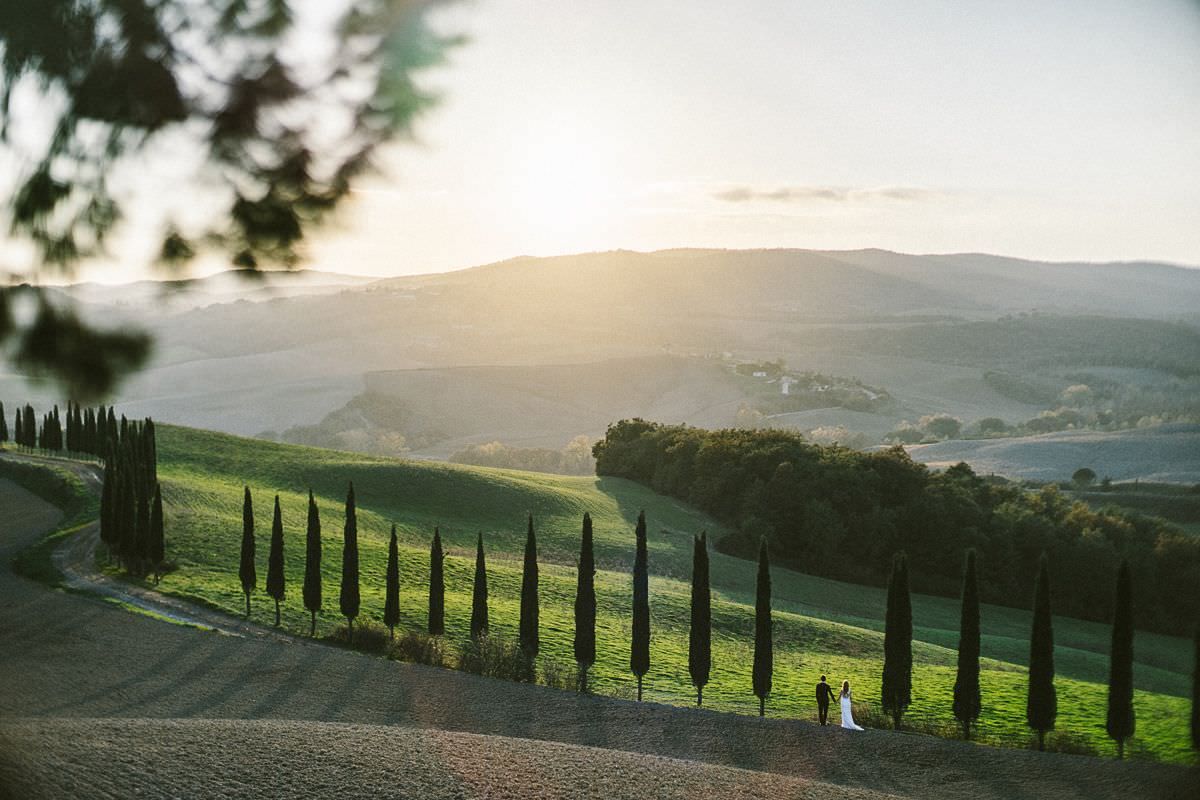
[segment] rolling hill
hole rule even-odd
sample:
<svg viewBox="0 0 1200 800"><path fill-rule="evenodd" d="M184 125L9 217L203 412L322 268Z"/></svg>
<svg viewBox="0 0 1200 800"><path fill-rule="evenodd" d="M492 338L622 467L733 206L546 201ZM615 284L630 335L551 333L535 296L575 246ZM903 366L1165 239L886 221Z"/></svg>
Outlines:
<svg viewBox="0 0 1200 800"><path fill-rule="evenodd" d="M1084 467L1092 468L1100 478L1108 477L1115 481L1141 480L1167 483L1200 484L1200 426L1177 424L1144 429L1103 433L1084 431L1069 431L1011 439L957 440L906 448L914 460L936 467L945 467L965 460L979 473L1042 481L1068 481L1077 469Z"/></svg>
<svg viewBox="0 0 1200 800"><path fill-rule="evenodd" d="M156 335L153 363L123 386L117 399L127 413L245 435L281 434L289 428L318 425L365 394L387 394L412 427L398 430L418 456L444 457L462 443L494 440L561 445L572 436L596 431L618 414L716 426L734 425L739 406L699 368L666 369L671 382L639 370L609 372L593 397L577 403L588 377L565 403L547 400L540 386L563 386L568 375L601 375L613 359L681 358L784 359L791 369L855 378L888 391L895 404L856 418L837 406L780 416L770 424L811 428L852 424L873 442L904 421L944 412L970 422L994 416L1014 425L1056 405L1058 394L1076 382L1107 383L1138 419L1194 414L1200 371L1200 270L1153 263L1054 264L974 254L910 255L882 251L666 250L652 253L616 252L511 260L454 272L362 282L347 276L280 276L279 296L268 299L260 283L245 285L242 300L230 301L227 276L202 279L196 305L148 302L148 286L131 286L132 305L113 288L76 287L88 316L105 322L134 321ZM11 373L0 373L0 396L45 405L59 398ZM1139 374L1138 395L1130 399L1114 369ZM1013 375L1036 385L1034 390L1013 389ZM547 416L543 431L530 426L531 414Z"/></svg>
<svg viewBox="0 0 1200 800"><path fill-rule="evenodd" d="M725 531L702 514L632 483L616 479L577 478L404 461L270 443L162 425L157 449L168 522L168 552L178 569L166 575L158 589L236 613L244 604L237 576L243 484L254 490L260 529L266 529L271 497L278 492L283 508L289 588L284 611L285 629L306 633L309 618L297 596L304 555L302 526L308 487L315 491L323 520L325 605L319 632L329 634L338 623L336 604L345 485L353 480L358 501L363 601L361 621L380 619L387 530L396 522L401 542L401 627L420 630L425 623L429 536L439 524L447 549L447 642L452 652L467 636L475 536L482 531L487 549L492 631L503 637L515 636L525 512L534 513L541 562L542 658L548 664L570 665L573 597L580 516L589 510L596 526L599 657L590 682L598 693L627 697L633 686L628 670L629 571L633 554L632 525L639 508L649 517L653 640L647 696L654 701L683 705L695 702L687 674L688 583L692 536L705 529L716 538ZM775 689L768 707L772 715L807 718L813 714L809 689L820 673L852 679L864 702L875 699L882 649L883 591L776 569L774 579L776 650ZM1176 638L1139 633L1136 650L1137 705L1156 709L1140 718L1134 751L1167 761L1187 758L1186 722L1191 643ZM713 553L714 672L705 694L706 705L727 710L754 712L748 668L752 637L754 564ZM1058 735L1108 753L1103 724L1108 633L1106 626L1062 618L1055 620L1060 701ZM985 742L1024 746L1024 673L1029 617L1022 611L987 606L984 612L984 713L979 732ZM925 730L948 729L959 611L954 600L915 596L915 693L910 719ZM253 618L269 621L269 600L257 597ZM265 572L265 553L260 545L260 574Z"/></svg>

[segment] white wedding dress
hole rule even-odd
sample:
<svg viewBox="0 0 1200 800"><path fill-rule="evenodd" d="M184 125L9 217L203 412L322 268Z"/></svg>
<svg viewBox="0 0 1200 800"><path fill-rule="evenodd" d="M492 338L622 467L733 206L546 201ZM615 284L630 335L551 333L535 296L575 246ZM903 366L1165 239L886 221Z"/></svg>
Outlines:
<svg viewBox="0 0 1200 800"><path fill-rule="evenodd" d="M853 730L860 731L865 730L855 723L852 714L852 701L850 695L841 695L840 699L841 709L841 727Z"/></svg>

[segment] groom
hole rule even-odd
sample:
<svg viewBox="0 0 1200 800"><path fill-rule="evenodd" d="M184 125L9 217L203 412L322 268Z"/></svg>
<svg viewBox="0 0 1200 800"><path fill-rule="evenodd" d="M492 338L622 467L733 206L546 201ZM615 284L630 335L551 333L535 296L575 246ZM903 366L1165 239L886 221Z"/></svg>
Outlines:
<svg viewBox="0 0 1200 800"><path fill-rule="evenodd" d="M826 676L821 674L820 682L816 684L816 696L818 707L820 725L825 726L827 721L830 700L833 694L831 687L826 682Z"/></svg>

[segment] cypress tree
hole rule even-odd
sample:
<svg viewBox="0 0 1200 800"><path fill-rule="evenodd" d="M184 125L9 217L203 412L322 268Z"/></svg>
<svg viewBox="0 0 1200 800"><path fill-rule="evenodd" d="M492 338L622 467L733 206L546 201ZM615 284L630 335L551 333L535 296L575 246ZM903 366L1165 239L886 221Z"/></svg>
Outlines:
<svg viewBox="0 0 1200 800"><path fill-rule="evenodd" d="M341 614L347 618L348 638L352 642L353 634L353 623L359 612L360 602L356 508L353 484L350 483L346 499L342 562L342 574L339 603Z"/></svg>
<svg viewBox="0 0 1200 800"><path fill-rule="evenodd" d="M706 537L706 532L702 532L700 537L694 538L693 571L691 590L691 606L689 640L689 672L697 693L697 706L702 705L703 690L710 678L711 662L711 598L709 582L709 568Z"/></svg>
<svg viewBox="0 0 1200 800"><path fill-rule="evenodd" d="M151 418L146 417L143 433L144 449L144 454L146 462L146 479L148 484L152 485L157 483L156 444L154 423Z"/></svg>
<svg viewBox="0 0 1200 800"><path fill-rule="evenodd" d="M753 667L753 690L759 701L760 717L765 715L765 701L772 689L773 667L773 647L770 568L767 540L763 537L760 543L759 559L756 590L755 640Z"/></svg>
<svg viewBox="0 0 1200 800"><path fill-rule="evenodd" d="M530 663L536 658L539 650L539 611L537 547L532 515L528 516L526 545L525 546L521 596L519 628L519 645Z"/></svg>
<svg viewBox="0 0 1200 800"><path fill-rule="evenodd" d="M309 496L307 525L305 577L303 586L304 606L311 614L310 636L315 636L315 626L316 616L322 606L322 579L321 570L322 550L320 515L310 488Z"/></svg>
<svg viewBox="0 0 1200 800"><path fill-rule="evenodd" d="M430 573L428 615L428 631L430 635L437 636L444 635L444 557L439 529L436 525L430 551Z"/></svg>
<svg viewBox="0 0 1200 800"><path fill-rule="evenodd" d="M596 617L595 570L592 521L588 512L583 517L579 560L577 566L577 588L575 602L574 656L578 666L580 678L579 690L586 693L588 672L595 661L595 621Z"/></svg>
<svg viewBox="0 0 1200 800"><path fill-rule="evenodd" d="M135 488L136 516L136 547L134 556L136 575L144 575L151 560L152 542L152 534L150 522L152 498L147 493L145 487L139 483Z"/></svg>
<svg viewBox="0 0 1200 800"><path fill-rule="evenodd" d="M980 667L979 663L981 646L980 617L980 604L976 572L976 552L972 549L967 551L964 569L961 602L960 631L956 679L953 694L953 714L962 727L964 739L969 739L972 724L977 720L981 710Z"/></svg>
<svg viewBox="0 0 1200 800"><path fill-rule="evenodd" d="M481 531L478 535L472 599L472 610L470 622L470 636L474 640L489 633L488 591L485 555Z"/></svg>
<svg viewBox="0 0 1200 800"><path fill-rule="evenodd" d="M37 448L37 425L34 410L30 404L26 404L24 411L23 429L25 441L23 443L31 449Z"/></svg>
<svg viewBox="0 0 1200 800"><path fill-rule="evenodd" d="M1135 715L1133 705L1133 645L1134 633L1131 578L1131 571L1127 561L1123 561L1119 568L1115 596L1114 621L1113 621L1106 728L1108 735L1117 742L1118 758L1123 760L1125 740L1133 736L1135 729Z"/></svg>
<svg viewBox="0 0 1200 800"><path fill-rule="evenodd" d="M96 419L94 409L88 408L85 412L82 437L82 447L87 454L93 455L98 455L99 451L97 446L96 435Z"/></svg>
<svg viewBox="0 0 1200 800"><path fill-rule="evenodd" d="M118 464L119 484L121 488L119 508L120 518L120 529L119 550L122 563L127 571L132 572L137 555L137 504L136 491L130 470L125 466Z"/></svg>
<svg viewBox="0 0 1200 800"><path fill-rule="evenodd" d="M114 461L110 458L106 463L104 468L99 517L100 521L100 536L102 541L106 546L111 557L115 549L116 529L114 522L114 509L115 505L114 492L116 482Z"/></svg>
<svg viewBox="0 0 1200 800"><path fill-rule="evenodd" d="M9 432L5 413L3 403L0 401L0 445L9 441Z"/></svg>
<svg viewBox="0 0 1200 800"><path fill-rule="evenodd" d="M1035 587L1028 676L1027 724L1037 732L1039 750L1044 750L1045 732L1054 729L1057 710L1056 690L1054 684L1054 659L1050 583L1047 558L1044 553L1041 558Z"/></svg>
<svg viewBox="0 0 1200 800"><path fill-rule="evenodd" d="M275 626L280 626L280 604L285 596L284 554L283 529L280 504L278 494L275 498L266 583L266 593L275 600Z"/></svg>
<svg viewBox="0 0 1200 800"><path fill-rule="evenodd" d="M885 624L883 677L881 691L882 709L892 717L895 729L899 730L903 714L911 702L912 649L912 618L906 555L900 552L893 558L893 569L889 583Z"/></svg>
<svg viewBox="0 0 1200 800"><path fill-rule="evenodd" d="M20 446L24 445L23 416L20 406L18 406L15 415L14 420L13 441L15 445Z"/></svg>
<svg viewBox="0 0 1200 800"><path fill-rule="evenodd" d="M156 585L159 582L165 557L165 539L163 510L160 484L156 483L150 516L150 525L151 539L150 556Z"/></svg>
<svg viewBox="0 0 1200 800"><path fill-rule="evenodd" d="M243 518L243 534L241 548L241 558L239 574L246 602L246 617L250 616L250 596L256 585L257 579L255 564L255 551L254 520L251 493L247 485L244 489Z"/></svg>
<svg viewBox="0 0 1200 800"><path fill-rule="evenodd" d="M394 629L399 621L399 585L398 562L398 547L396 526L393 522L389 541L385 585L385 596L384 623L389 629L389 638L394 640Z"/></svg>
<svg viewBox="0 0 1200 800"><path fill-rule="evenodd" d="M643 679L650 665L650 617L648 587L648 565L646 524L644 511L640 511L636 529L636 552L633 573L633 610L630 666L638 681L638 701L642 700Z"/></svg>

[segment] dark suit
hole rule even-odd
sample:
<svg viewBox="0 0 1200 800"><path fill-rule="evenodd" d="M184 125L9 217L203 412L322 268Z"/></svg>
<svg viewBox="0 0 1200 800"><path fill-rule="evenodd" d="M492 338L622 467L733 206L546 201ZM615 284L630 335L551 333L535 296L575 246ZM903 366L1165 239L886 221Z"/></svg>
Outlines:
<svg viewBox="0 0 1200 800"><path fill-rule="evenodd" d="M816 686L816 697L818 705L819 719L821 725L826 725L827 721L829 706L833 691L829 685L824 681L820 681Z"/></svg>

